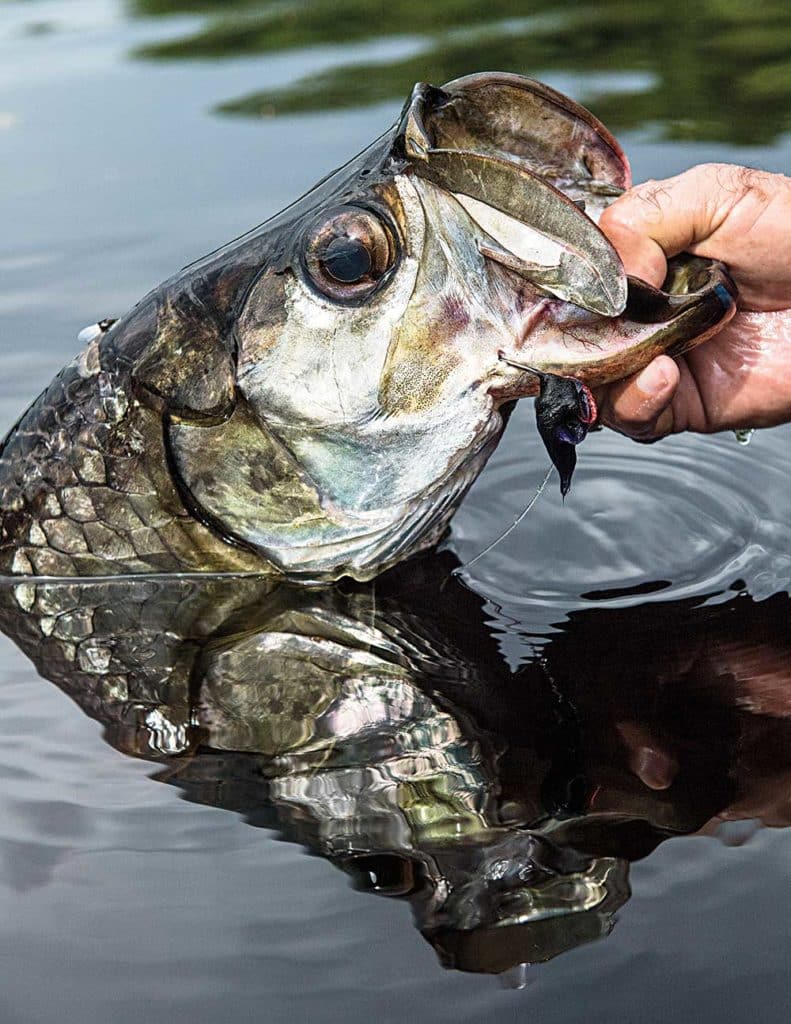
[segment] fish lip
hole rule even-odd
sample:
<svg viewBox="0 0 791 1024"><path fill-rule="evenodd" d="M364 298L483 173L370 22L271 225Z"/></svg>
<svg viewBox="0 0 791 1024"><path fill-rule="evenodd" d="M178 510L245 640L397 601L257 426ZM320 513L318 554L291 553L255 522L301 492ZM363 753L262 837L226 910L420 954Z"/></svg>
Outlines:
<svg viewBox="0 0 791 1024"><path fill-rule="evenodd" d="M527 369L522 369L509 363L505 360L515 354L502 348L497 348L495 354L495 363L491 371L488 391L497 406L504 402L533 397L539 394L539 376Z"/></svg>

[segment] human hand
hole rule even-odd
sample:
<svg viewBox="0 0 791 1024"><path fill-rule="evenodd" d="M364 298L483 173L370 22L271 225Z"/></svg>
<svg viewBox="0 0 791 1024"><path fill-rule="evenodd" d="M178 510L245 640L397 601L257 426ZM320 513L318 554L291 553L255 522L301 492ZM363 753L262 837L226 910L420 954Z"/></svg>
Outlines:
<svg viewBox="0 0 791 1024"><path fill-rule="evenodd" d="M667 258L684 251L725 262L740 290L739 312L718 335L676 360L661 355L638 374L604 390L597 396L602 422L640 441L650 441L685 430L708 432L737 428L773 426L791 419L791 178L732 165L706 163L665 181L648 181L628 191L604 212L599 225L620 253L628 273L659 286L665 278Z"/></svg>

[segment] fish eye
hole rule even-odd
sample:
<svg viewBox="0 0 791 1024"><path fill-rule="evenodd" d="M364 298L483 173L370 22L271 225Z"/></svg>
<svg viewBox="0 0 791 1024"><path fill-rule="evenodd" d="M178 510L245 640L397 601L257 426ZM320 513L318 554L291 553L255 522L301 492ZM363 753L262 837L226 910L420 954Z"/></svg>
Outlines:
<svg viewBox="0 0 791 1024"><path fill-rule="evenodd" d="M382 216L367 208L343 207L325 214L307 230L304 248L304 265L308 278L315 288L328 297L340 302L362 300L370 294L396 262L397 249L394 231Z"/></svg>

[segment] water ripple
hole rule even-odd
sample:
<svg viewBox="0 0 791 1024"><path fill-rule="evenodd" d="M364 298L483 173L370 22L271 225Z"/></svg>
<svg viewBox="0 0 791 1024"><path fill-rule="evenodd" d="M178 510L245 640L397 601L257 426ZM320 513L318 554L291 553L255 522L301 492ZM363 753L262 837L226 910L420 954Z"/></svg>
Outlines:
<svg viewBox="0 0 791 1024"><path fill-rule="evenodd" d="M740 447L731 435L673 438L645 448L607 431L593 436L583 445L572 491L562 504L555 479L520 528L465 573L470 584L500 606L546 611L549 616L600 600L612 604L696 597L703 599L734 589L746 589L758 600L789 587L791 580L791 493L788 488L786 451L790 428L761 432L749 448ZM464 561L472 558L487 540L515 516L541 480L546 458L530 421L530 409L521 412L488 470L477 484L458 519L452 543Z"/></svg>

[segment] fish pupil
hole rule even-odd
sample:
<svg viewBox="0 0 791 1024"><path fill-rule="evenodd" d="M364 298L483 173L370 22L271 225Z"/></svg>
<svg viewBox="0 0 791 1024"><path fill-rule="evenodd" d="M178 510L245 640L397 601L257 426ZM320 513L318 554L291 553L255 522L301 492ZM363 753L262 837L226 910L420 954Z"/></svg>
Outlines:
<svg viewBox="0 0 791 1024"><path fill-rule="evenodd" d="M355 283L369 274L372 268L372 260L371 253L361 240L347 236L341 236L334 239L328 244L321 257L321 261L328 274L338 281L344 283Z"/></svg>

